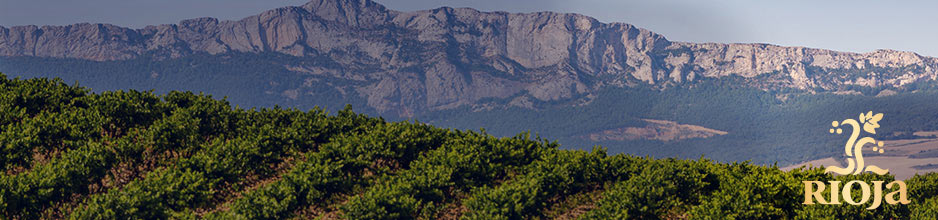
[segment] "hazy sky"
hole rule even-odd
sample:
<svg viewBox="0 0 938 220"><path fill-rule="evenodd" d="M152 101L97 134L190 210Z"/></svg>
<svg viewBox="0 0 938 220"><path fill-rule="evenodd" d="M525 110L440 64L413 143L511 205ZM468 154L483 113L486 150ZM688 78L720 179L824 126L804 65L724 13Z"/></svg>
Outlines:
<svg viewBox="0 0 938 220"><path fill-rule="evenodd" d="M802 46L859 52L865 52L882 48L911 51L930 56L938 56L938 1L912 0L900 1L861 0L646 0L395 0L376 0L392 9L408 11L435 8L442 6L459 7L470 7L486 11L532 12L542 11L574 12L594 17L604 22L621 22L633 24L664 35L673 41L712 42L769 43L790 46ZM303 0L50 0L0 0L0 25L7 26L31 24L42 25L61 25L81 22L108 23L137 28L150 24L176 23L183 19L199 17L215 17L223 19L237 19L277 7L304 4Z"/></svg>

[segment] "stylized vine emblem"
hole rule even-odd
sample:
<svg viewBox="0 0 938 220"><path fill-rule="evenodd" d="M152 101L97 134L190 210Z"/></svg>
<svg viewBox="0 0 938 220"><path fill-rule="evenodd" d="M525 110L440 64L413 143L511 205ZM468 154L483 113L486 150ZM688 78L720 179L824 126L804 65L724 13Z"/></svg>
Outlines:
<svg viewBox="0 0 938 220"><path fill-rule="evenodd" d="M880 127L878 123L883 117L883 113L875 114L871 111L865 114L861 113L859 117L859 121L852 119L843 120L842 122L834 121L832 123L833 128L830 129L830 133L842 134L844 132L840 125L850 125L852 130L850 138L845 145L845 154L849 157L854 158L847 158L848 166L844 168L835 166L827 167L825 172L832 172L842 175L859 174L865 171L869 171L877 174L884 175L890 171L887 169L883 169L873 165L866 165L862 153L862 148L868 144L874 144L872 150L875 152L884 153L883 146L885 142L878 141L871 137L865 137L858 139L860 135L860 124L862 123L862 130L871 134L876 134L876 128Z"/></svg>

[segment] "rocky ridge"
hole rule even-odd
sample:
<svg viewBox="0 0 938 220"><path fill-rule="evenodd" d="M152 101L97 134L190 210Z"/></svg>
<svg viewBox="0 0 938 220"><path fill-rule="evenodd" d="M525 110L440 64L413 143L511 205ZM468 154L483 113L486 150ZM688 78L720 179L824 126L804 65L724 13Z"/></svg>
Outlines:
<svg viewBox="0 0 938 220"><path fill-rule="evenodd" d="M329 77L361 81L362 85L351 88L371 106L381 111L411 116L418 112L455 108L463 105L482 106L479 100L508 99L509 105L529 107L532 100L548 102L588 97L596 90L610 86L630 86L645 84L661 87L678 86L703 79L736 76L755 80L752 86L767 89L782 87L809 90L839 91L846 85L901 87L910 83L933 80L938 76L938 59L909 52L882 50L866 53L853 53L798 47L787 47L765 44L728 44L673 42L656 33L624 23L603 23L583 15L547 12L529 13L483 12L467 8L447 8L410 12L393 11L369 0L314 0L302 6L278 8L236 21L222 21L212 18L197 18L170 24L133 29L106 24L78 24L63 26L32 26L0 27L0 56L31 56L109 61L133 59L145 56L156 59L177 58L197 53L220 54L231 52L275 52L312 59L327 60L335 65L286 65L287 69L314 77ZM295 100L297 93L285 93Z"/></svg>

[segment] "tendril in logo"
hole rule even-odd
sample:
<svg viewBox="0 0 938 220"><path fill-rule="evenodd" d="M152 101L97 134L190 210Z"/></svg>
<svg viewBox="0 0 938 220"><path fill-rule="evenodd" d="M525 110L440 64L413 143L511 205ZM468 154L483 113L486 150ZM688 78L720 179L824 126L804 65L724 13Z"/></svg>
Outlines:
<svg viewBox="0 0 938 220"><path fill-rule="evenodd" d="M865 165L862 153L862 148L868 144L874 144L872 150L875 152L884 153L883 145L883 141L878 141L871 137L867 137L859 138L861 133L860 128L862 122L862 130L870 134L876 134L875 129L880 127L878 123L883 117L882 113L875 114L871 111L865 114L861 113L859 117L859 121L852 119L843 120L842 122L834 121L832 123L833 128L830 129L830 133L842 134L844 132L842 127L847 127L848 124L851 128L851 135L844 148L847 156L853 158L847 158L848 166L844 168L833 166L825 168L825 172L832 172L842 175L859 174L865 171L869 171L880 175L884 175L890 171L873 165Z"/></svg>

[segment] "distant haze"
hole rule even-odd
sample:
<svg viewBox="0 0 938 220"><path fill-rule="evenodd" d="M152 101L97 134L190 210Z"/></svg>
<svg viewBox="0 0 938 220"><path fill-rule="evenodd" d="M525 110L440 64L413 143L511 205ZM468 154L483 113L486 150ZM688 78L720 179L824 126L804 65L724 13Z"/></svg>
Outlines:
<svg viewBox="0 0 938 220"><path fill-rule="evenodd" d="M933 13L938 7L938 1L901 1L845 0L811 1L807 0L768 1L730 0L711 1L691 0L622 1L618 0L511 0L376 0L392 9L406 11L429 9L443 6L476 8L485 11L529 12L542 11L572 12L594 17L604 22L621 22L633 24L664 35L670 40L694 42L747 43L768 43L789 46L803 46L857 52L866 52L882 48L910 51L929 56L938 56L938 28L934 28L938 13ZM95 0L73 1L47 0L0 0L0 25L8 27L19 25L63 25L82 22L107 23L137 28L152 24L176 23L180 20L198 17L214 17L231 20L257 14L264 10L285 6L300 5L306 2L301 0L270 1L254 0L198 0L194 1L172 0L151 1L133 0Z"/></svg>

